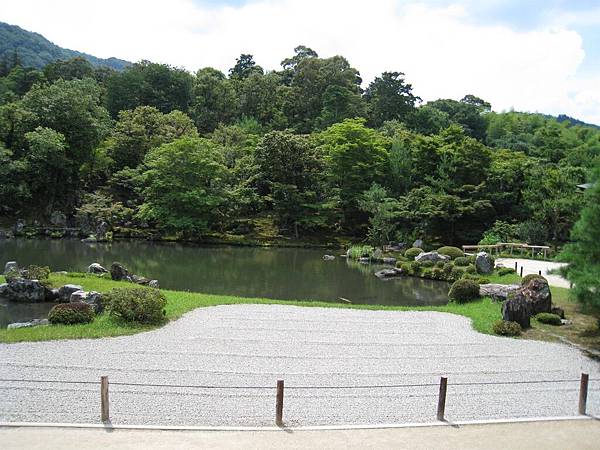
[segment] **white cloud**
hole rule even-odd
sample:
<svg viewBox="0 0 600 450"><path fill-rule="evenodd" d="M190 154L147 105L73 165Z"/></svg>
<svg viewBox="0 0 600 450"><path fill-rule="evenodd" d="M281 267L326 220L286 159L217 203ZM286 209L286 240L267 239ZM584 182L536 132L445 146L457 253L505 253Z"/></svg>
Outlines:
<svg viewBox="0 0 600 450"><path fill-rule="evenodd" d="M233 7L202 6L189 0L145 0L88 2L67 0L43 1L0 1L0 19L40 33L59 45L104 57L113 56L135 61L145 59L183 66L192 71L208 65L227 71L240 53L252 53L259 64L268 69L275 69L297 44L309 45L323 56L344 55L359 69L366 83L384 70L396 70L405 72L416 93L426 100L442 97L460 98L467 93L475 94L491 102L496 110L515 109L557 114L564 113L600 124L600 74L594 78L581 79L576 72L585 56L580 35L566 26L528 31L516 31L506 26L478 25L469 20L468 12L461 5L440 8L419 4L405 4L392 0L252 0L243 6Z"/></svg>

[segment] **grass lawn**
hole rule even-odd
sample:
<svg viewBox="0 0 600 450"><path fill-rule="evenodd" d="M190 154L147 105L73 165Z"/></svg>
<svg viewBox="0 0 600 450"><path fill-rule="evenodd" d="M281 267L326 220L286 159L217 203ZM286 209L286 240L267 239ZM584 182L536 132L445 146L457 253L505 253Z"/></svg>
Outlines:
<svg viewBox="0 0 600 450"><path fill-rule="evenodd" d="M491 335L493 323L501 318L501 304L487 298L464 304L449 303L441 306L392 306L347 304L343 303L315 301L292 301L212 295L193 292L162 290L167 299L166 314L168 320L175 320L187 312L199 307L233 304L278 304L308 307L325 307L378 310L419 311L437 311L462 315L471 319L474 330ZM9 330L0 329L0 342L36 341L62 339L95 338L125 335L129 335L157 328L152 326L125 323L106 314L100 314L91 324L73 325L56 325ZM582 313L580 306L569 297L569 290L564 288L551 287L554 304L564 309L568 319L572 321L571 325L557 326L545 325L533 320L531 329L522 334L524 338L552 341L564 339L592 350L600 350L600 334L589 336L582 336L583 331L592 327L596 322L595 316ZM115 287L131 286L130 283L114 281L91 275L74 273L65 275L52 274L50 279L53 286L61 286L65 284L80 284L85 290L103 292ZM493 274L487 277L492 283L511 284L520 282L520 278L516 273L503 276Z"/></svg>

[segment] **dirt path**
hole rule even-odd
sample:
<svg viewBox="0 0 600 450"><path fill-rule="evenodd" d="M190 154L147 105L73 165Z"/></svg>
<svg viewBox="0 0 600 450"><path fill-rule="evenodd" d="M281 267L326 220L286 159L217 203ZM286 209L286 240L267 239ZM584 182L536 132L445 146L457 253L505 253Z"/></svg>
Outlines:
<svg viewBox="0 0 600 450"><path fill-rule="evenodd" d="M502 264L506 267L514 268L516 262L518 266L518 273L523 266L523 275L533 274L537 274L541 271L542 275L546 278L551 286L566 288L570 287L570 282L560 275L554 274L550 274L547 272L559 269L565 265L565 263L552 262L546 261L511 258L498 258L496 261L497 264Z"/></svg>

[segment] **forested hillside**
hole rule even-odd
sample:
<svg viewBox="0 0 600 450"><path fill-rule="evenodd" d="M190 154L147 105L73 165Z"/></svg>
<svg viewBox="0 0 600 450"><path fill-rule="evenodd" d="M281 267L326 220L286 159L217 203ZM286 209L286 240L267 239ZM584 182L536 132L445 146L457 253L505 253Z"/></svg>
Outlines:
<svg viewBox="0 0 600 450"><path fill-rule="evenodd" d="M47 64L59 60L64 60L78 57L82 57L95 66L103 66L118 70L121 70L130 64L129 62L115 58L102 59L91 55L73 50L65 49L54 44L39 34L24 30L17 26L0 22L0 60L13 59L17 54L21 64L25 67L31 67L40 69Z"/></svg>
<svg viewBox="0 0 600 450"><path fill-rule="evenodd" d="M320 58L314 50L301 46L274 71L264 71L250 55L241 55L226 74L207 66L194 74L178 68L142 61L120 72L94 67L83 58L53 62L36 71L6 59L0 77L0 211L4 217L47 220L55 210L67 214L70 221L106 221L111 227L152 228L184 238L213 234L250 234L266 227L279 234L298 237L338 235L364 237L375 243L418 238L455 244L512 239L532 243L566 241L584 201L575 186L586 181L591 168L600 164L600 132L597 128L563 122L537 114L491 112L489 103L469 94L461 100L441 99L423 104L402 72L384 72L362 90L360 73L343 57Z"/></svg>

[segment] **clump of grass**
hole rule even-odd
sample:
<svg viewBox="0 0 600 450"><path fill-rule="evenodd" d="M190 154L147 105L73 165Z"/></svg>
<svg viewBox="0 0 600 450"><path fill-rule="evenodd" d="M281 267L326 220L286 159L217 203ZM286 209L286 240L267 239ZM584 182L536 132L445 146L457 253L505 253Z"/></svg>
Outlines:
<svg viewBox="0 0 600 450"><path fill-rule="evenodd" d="M352 259L356 260L362 257L372 258L375 250L372 246L364 245L353 245L348 249L347 256Z"/></svg>

